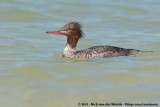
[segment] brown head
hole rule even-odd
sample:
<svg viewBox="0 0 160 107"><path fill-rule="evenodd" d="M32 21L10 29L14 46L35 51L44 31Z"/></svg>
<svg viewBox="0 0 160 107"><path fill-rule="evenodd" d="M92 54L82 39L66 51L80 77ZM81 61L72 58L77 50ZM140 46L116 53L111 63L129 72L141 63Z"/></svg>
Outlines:
<svg viewBox="0 0 160 107"><path fill-rule="evenodd" d="M63 35L67 36L67 43L73 47L71 48L75 48L77 43L79 39L83 37L83 32L81 28L82 28L82 25L77 22L71 22L67 24L58 31L51 32L47 32L45 33L50 34Z"/></svg>

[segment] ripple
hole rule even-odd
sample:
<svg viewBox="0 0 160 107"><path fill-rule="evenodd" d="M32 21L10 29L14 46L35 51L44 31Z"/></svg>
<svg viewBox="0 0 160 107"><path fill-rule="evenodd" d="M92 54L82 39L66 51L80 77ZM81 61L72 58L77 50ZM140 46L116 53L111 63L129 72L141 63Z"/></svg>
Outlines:
<svg viewBox="0 0 160 107"><path fill-rule="evenodd" d="M83 0L78 2L73 0L68 1L62 0L49 0L34 2L31 0L6 0L0 3L0 26L0 85L0 93L1 91L0 102L1 106L16 106L37 107L41 106L48 107L52 106L71 107L77 106L78 102L90 102L95 101L106 102L152 102L159 102L159 96L160 88L159 84L160 68L159 64L160 60L160 39L159 26L160 22L159 13L160 8L159 1L146 0L136 1L118 1L114 0L108 1L101 1L97 0L91 1L87 1ZM79 42L77 49L82 49L97 45L107 45L145 50L155 52L141 54L136 57L122 57L108 58L90 59L84 60L64 58L62 56L62 52L67 38L58 36L51 36L44 34L48 30L54 30L58 29L70 21L78 21L83 24L84 30L86 37Z"/></svg>
<svg viewBox="0 0 160 107"><path fill-rule="evenodd" d="M12 14L17 15L37 15L38 13L34 11L26 10L22 10L17 8L17 10L15 7L14 9L10 9L6 11L0 11L0 14L3 15L14 15Z"/></svg>

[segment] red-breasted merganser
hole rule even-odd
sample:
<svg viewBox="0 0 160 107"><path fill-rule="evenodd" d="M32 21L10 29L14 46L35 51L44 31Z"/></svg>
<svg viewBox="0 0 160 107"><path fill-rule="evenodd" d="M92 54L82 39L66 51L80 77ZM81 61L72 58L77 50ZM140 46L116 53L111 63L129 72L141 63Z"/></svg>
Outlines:
<svg viewBox="0 0 160 107"><path fill-rule="evenodd" d="M82 28L81 24L80 24L77 22L71 22L67 24L58 31L45 32L48 34L65 35L67 38L67 43L62 55L63 57L72 58L88 58L86 59L95 58L104 58L120 56L136 56L134 55L144 52L139 50L133 49L127 49L111 46L97 46L91 47L87 49L81 50L76 51L76 46L78 42L79 39L83 37L83 32L81 28Z"/></svg>

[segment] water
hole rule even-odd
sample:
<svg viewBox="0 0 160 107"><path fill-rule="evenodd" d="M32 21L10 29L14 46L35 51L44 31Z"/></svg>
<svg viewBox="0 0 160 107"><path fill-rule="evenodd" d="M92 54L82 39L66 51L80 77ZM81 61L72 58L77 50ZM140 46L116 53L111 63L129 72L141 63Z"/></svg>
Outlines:
<svg viewBox="0 0 160 107"><path fill-rule="evenodd" d="M130 1L126 0L95 0L89 1L83 0L79 1L69 0L71 1L61 0L41 0L37 1L27 0L6 0L0 2L0 83L0 106L3 107L76 107L79 103L104 102L112 103L113 102L117 103L119 102L123 103L127 102L132 103L159 103L160 101L160 50L160 0L134 0ZM77 49L82 49L97 45L108 45L138 49L146 51L153 51L155 52L139 55L136 57L125 57L105 58L85 60L73 60L62 58L61 55L67 39L63 36L55 35L46 35L45 32L58 30L70 21L77 21L81 23L86 37L80 40Z"/></svg>

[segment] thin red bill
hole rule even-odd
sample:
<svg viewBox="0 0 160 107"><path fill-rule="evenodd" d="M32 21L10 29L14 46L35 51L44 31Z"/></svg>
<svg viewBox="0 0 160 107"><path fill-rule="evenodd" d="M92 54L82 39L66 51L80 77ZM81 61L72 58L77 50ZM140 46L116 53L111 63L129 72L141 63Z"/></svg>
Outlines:
<svg viewBox="0 0 160 107"><path fill-rule="evenodd" d="M45 33L50 34L54 34L59 35L63 35L63 33L59 31L57 31L51 32L49 31Z"/></svg>

